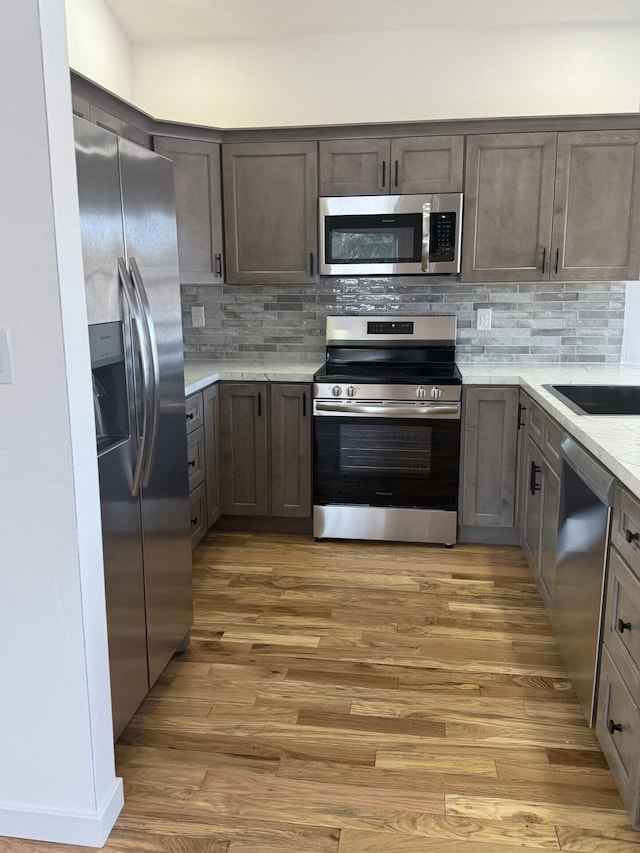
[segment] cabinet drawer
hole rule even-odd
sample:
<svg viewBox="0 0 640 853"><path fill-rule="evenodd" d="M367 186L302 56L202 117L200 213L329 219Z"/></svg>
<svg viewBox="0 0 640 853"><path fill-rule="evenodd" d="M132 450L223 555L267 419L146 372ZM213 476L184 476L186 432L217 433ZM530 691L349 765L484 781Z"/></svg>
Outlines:
<svg viewBox="0 0 640 853"><path fill-rule="evenodd" d="M603 639L613 660L623 676L635 700L640 701L640 581L620 556L613 546L610 550L606 602L603 632Z"/></svg>
<svg viewBox="0 0 640 853"><path fill-rule="evenodd" d="M196 547L206 534L207 530L207 517L206 494L205 484L203 482L193 490L189 495L190 507L190 516L191 538L192 548Z"/></svg>
<svg viewBox="0 0 640 853"><path fill-rule="evenodd" d="M542 448L547 464L560 476L562 459L560 452L560 446L564 433L560 426L551 418L545 415L544 419L542 440L543 442Z"/></svg>
<svg viewBox="0 0 640 853"><path fill-rule="evenodd" d="M188 397L186 401L186 417L187 433L190 433L202 426L204 421L203 412L203 399L201 391Z"/></svg>
<svg viewBox="0 0 640 853"><path fill-rule="evenodd" d="M640 503L623 489L619 488L616 494L612 527L612 542L633 570L640 574Z"/></svg>
<svg viewBox="0 0 640 853"><path fill-rule="evenodd" d="M188 471L189 479L189 487L190 491L204 481L205 477L205 455L204 432L203 427L200 427L187 435L187 441Z"/></svg>
<svg viewBox="0 0 640 853"><path fill-rule="evenodd" d="M596 729L596 733L634 827L637 827L638 759L640 752L638 745L640 737L640 713L621 675L608 653L606 647L603 647L601 665Z"/></svg>

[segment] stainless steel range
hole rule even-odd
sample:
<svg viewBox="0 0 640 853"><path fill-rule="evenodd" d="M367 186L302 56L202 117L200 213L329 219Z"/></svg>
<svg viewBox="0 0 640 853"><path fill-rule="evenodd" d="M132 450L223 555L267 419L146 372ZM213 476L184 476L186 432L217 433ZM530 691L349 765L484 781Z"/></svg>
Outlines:
<svg viewBox="0 0 640 853"><path fill-rule="evenodd" d="M350 316L328 316L326 334L326 363L314 376L314 535L318 538L340 538L454 544L457 536L457 518L461 396L461 375L455 363L456 316Z"/></svg>

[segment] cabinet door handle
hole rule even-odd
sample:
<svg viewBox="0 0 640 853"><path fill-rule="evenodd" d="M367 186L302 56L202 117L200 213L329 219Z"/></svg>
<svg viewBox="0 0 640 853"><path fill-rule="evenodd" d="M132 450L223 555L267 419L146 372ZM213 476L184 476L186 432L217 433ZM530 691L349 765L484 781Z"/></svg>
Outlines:
<svg viewBox="0 0 640 853"><path fill-rule="evenodd" d="M547 250L545 246L543 249L542 262L542 266L541 271L544 275L545 270L546 260L546 254Z"/></svg>
<svg viewBox="0 0 640 853"><path fill-rule="evenodd" d="M310 276L314 276L314 254L310 252Z"/></svg>
<svg viewBox="0 0 640 853"><path fill-rule="evenodd" d="M528 408L519 403L518 405L517 428L518 432L524 425L525 427L526 423L521 417L523 412L526 412L527 409Z"/></svg>
<svg viewBox="0 0 640 853"><path fill-rule="evenodd" d="M556 274L558 274L559 268L559 254L560 250L559 247L556 251L555 271Z"/></svg>
<svg viewBox="0 0 640 853"><path fill-rule="evenodd" d="M306 392L303 392L302 401L302 416L306 418Z"/></svg>
<svg viewBox="0 0 640 853"><path fill-rule="evenodd" d="M260 418L261 414L261 410L262 408L261 401L262 397L261 392L258 392L257 398L258 408L258 415Z"/></svg>
<svg viewBox="0 0 640 853"><path fill-rule="evenodd" d="M197 526L198 524L198 519L196 518L191 518L190 521L192 526Z"/></svg>
<svg viewBox="0 0 640 853"><path fill-rule="evenodd" d="M385 187L386 183L386 161L383 160L382 165L382 187Z"/></svg>
<svg viewBox="0 0 640 853"><path fill-rule="evenodd" d="M394 184L397 188L399 184L399 162L396 158L394 168L395 175L394 173Z"/></svg>
<svg viewBox="0 0 640 853"><path fill-rule="evenodd" d="M196 461L194 460L189 460L188 464L189 466L190 467L194 467L194 469L196 465Z"/></svg>
<svg viewBox="0 0 640 853"><path fill-rule="evenodd" d="M186 419L189 420L193 420L194 416L195 416L193 412L190 412L186 414Z"/></svg>
<svg viewBox="0 0 640 853"><path fill-rule="evenodd" d="M612 735L615 733L613 732L618 732L622 731L622 724L616 724L613 720L609 719L607 726L608 733Z"/></svg>
<svg viewBox="0 0 640 853"><path fill-rule="evenodd" d="M215 255L215 275L222 277L222 256L220 252Z"/></svg>
<svg viewBox="0 0 640 853"><path fill-rule="evenodd" d="M534 461L531 462L530 477L530 492L533 496L542 487L536 482L536 478L537 474L542 470Z"/></svg>
<svg viewBox="0 0 640 853"><path fill-rule="evenodd" d="M625 622L620 618L617 623L617 627L618 631L622 634L626 630L631 631L632 625L630 622Z"/></svg>
<svg viewBox="0 0 640 853"><path fill-rule="evenodd" d="M625 529L624 534L625 532L625 537L626 541L630 544L634 541L638 541L640 538L640 533L636 532L632 533L630 529Z"/></svg>

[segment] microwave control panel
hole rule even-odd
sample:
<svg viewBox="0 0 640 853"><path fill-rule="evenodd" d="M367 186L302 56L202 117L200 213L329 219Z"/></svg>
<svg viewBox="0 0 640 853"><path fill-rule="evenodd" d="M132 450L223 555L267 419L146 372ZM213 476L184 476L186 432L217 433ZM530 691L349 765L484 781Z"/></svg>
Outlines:
<svg viewBox="0 0 640 853"><path fill-rule="evenodd" d="M444 262L451 262L455 260L456 218L456 212L431 212L430 219L429 261L433 263Z"/></svg>

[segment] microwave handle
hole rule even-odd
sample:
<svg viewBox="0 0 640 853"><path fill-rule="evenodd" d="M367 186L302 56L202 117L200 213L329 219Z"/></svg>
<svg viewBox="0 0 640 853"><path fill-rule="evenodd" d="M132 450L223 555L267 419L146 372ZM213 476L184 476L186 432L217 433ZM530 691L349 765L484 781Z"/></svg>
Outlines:
<svg viewBox="0 0 640 853"><path fill-rule="evenodd" d="M424 206L427 208L423 210L422 238L421 261L421 268L423 272L429 272L430 239L430 223L431 219L430 212L430 206Z"/></svg>

